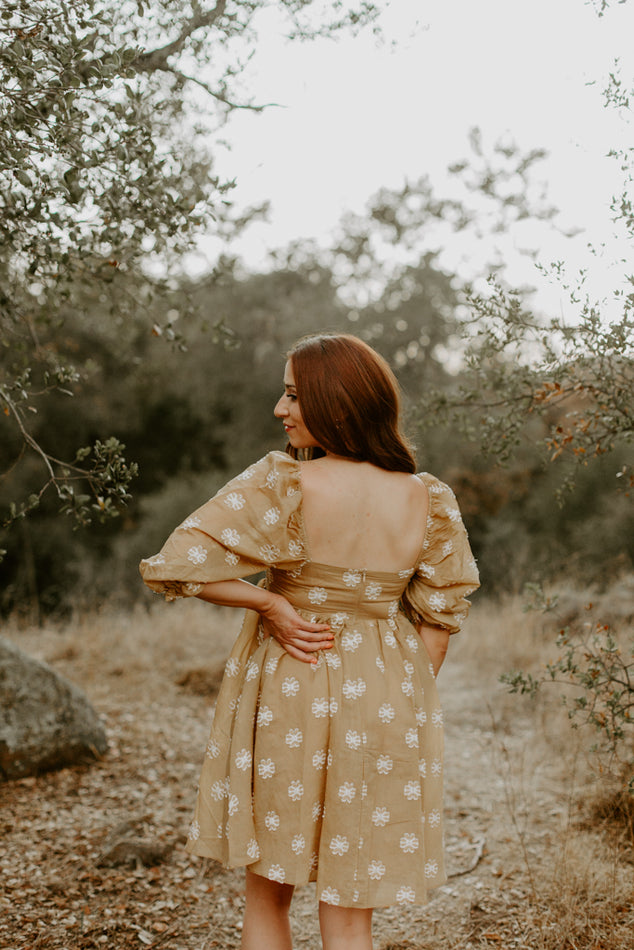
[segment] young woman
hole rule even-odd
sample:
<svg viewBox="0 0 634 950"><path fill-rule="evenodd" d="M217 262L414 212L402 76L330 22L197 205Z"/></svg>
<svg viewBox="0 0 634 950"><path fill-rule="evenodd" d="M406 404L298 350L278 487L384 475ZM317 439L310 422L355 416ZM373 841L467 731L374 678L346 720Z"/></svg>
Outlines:
<svg viewBox="0 0 634 950"><path fill-rule="evenodd" d="M465 599L478 585L478 575L453 493L432 475L416 475L413 455L399 430L399 399L396 381L384 360L360 339L346 335L322 335L302 340L291 350L284 373L284 392L274 410L288 435L287 453L272 452L230 482L175 530L159 554L141 563L144 582L170 600L183 595L247 609L242 631L228 660L201 776L196 810L187 848L231 867L246 866L246 901L242 950L292 950L288 912L294 886L316 880L324 950L371 950L372 907L426 900L427 890L444 882L442 850L442 718L435 683L451 633L458 631L470 604ZM255 586L241 579L266 569L264 586Z"/></svg>

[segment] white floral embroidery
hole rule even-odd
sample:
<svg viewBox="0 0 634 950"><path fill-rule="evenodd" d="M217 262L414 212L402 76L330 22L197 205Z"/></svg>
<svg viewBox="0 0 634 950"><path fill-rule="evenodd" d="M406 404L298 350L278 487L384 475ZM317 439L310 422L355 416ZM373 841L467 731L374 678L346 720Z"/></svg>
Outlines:
<svg viewBox="0 0 634 950"><path fill-rule="evenodd" d="M379 708L378 713L379 719L384 723L389 723L394 719L395 715L394 707L388 703L383 703Z"/></svg>
<svg viewBox="0 0 634 950"><path fill-rule="evenodd" d="M414 672L414 665L408 660L404 660L403 666L407 675L411 677Z"/></svg>
<svg viewBox="0 0 634 950"><path fill-rule="evenodd" d="M453 523L461 522L461 518L459 509L455 507L445 508L445 512L449 519Z"/></svg>
<svg viewBox="0 0 634 950"><path fill-rule="evenodd" d="M236 511L241 510L244 506L246 502L244 496L238 492L231 492L225 496L224 503L229 509Z"/></svg>
<svg viewBox="0 0 634 950"><path fill-rule="evenodd" d="M323 810L323 806L321 802L315 802L312 807L312 815L313 821L317 822L322 815Z"/></svg>
<svg viewBox="0 0 634 950"><path fill-rule="evenodd" d="M361 736L358 731L352 730L348 730L345 736L345 740L346 744L350 749L357 750L361 747Z"/></svg>
<svg viewBox="0 0 634 950"><path fill-rule="evenodd" d="M291 843L291 848L295 854L301 854L305 849L306 844L304 836L300 834L297 834L293 836Z"/></svg>
<svg viewBox="0 0 634 950"><path fill-rule="evenodd" d="M246 481L251 479L255 473L256 469L256 464L250 466L244 471L237 476L236 475L236 480Z"/></svg>
<svg viewBox="0 0 634 950"><path fill-rule="evenodd" d="M347 631L341 638L341 644L344 650L348 652L355 652L362 643L362 635L357 631Z"/></svg>
<svg viewBox="0 0 634 950"><path fill-rule="evenodd" d="M185 530L188 529L198 527L200 526L201 522L200 518L196 516L189 516L180 524L179 529Z"/></svg>
<svg viewBox="0 0 634 950"><path fill-rule="evenodd" d="M366 692L366 682L361 678L357 678L356 680L348 679L345 680L342 687L342 692L347 699L354 699L359 698Z"/></svg>
<svg viewBox="0 0 634 950"><path fill-rule="evenodd" d="M402 691L406 696L410 696L414 695L414 687L410 679L402 681L401 686Z"/></svg>
<svg viewBox="0 0 634 950"><path fill-rule="evenodd" d="M438 871L438 866L437 862L432 860L428 860L425 864L424 873L427 878L431 878L437 875Z"/></svg>
<svg viewBox="0 0 634 950"><path fill-rule="evenodd" d="M262 559L266 563L271 563L279 559L281 555L281 550L276 546L272 544L267 544L260 546L259 553Z"/></svg>
<svg viewBox="0 0 634 950"><path fill-rule="evenodd" d="M239 807L239 800L237 795L233 794L229 796L228 808L228 812L229 816L233 816L237 811Z"/></svg>
<svg viewBox="0 0 634 950"><path fill-rule="evenodd" d="M277 668L279 661L279 657L272 657L267 660L264 670L267 674L271 674L275 672Z"/></svg>
<svg viewBox="0 0 634 950"><path fill-rule="evenodd" d="M363 782L361 788L361 798L364 800L367 796L368 789L367 784L368 783Z"/></svg>
<svg viewBox="0 0 634 950"><path fill-rule="evenodd" d="M281 513L280 509L276 507L272 507L265 512L263 516L263 519L266 525L271 526L275 525L279 521Z"/></svg>
<svg viewBox="0 0 634 950"><path fill-rule="evenodd" d="M344 835L336 835L330 840L329 847L333 855L341 856L348 852L349 848L349 843L348 838Z"/></svg>
<svg viewBox="0 0 634 950"><path fill-rule="evenodd" d="M379 670L383 673L385 672L385 664L382 658L378 656L376 658L376 665Z"/></svg>
<svg viewBox="0 0 634 950"><path fill-rule="evenodd" d="M212 798L216 801L220 801L228 797L228 791L224 781L217 781L212 784L210 790L210 794Z"/></svg>
<svg viewBox="0 0 634 950"><path fill-rule="evenodd" d="M165 556L161 554L158 554L144 560L143 564L144 563L150 566L155 566L160 565L166 563Z"/></svg>
<svg viewBox="0 0 634 950"><path fill-rule="evenodd" d="M422 777L426 777L427 771L426 760L424 759L420 759L419 762L419 773Z"/></svg>
<svg viewBox="0 0 634 950"><path fill-rule="evenodd" d="M288 541L288 550L290 556L296 558L301 556L303 552L303 546L301 542L293 540Z"/></svg>
<svg viewBox="0 0 634 950"><path fill-rule="evenodd" d="M439 611L446 607L446 599L445 594L438 592L432 594L429 598L429 605L432 610Z"/></svg>
<svg viewBox="0 0 634 950"><path fill-rule="evenodd" d="M342 663L341 658L338 654L329 649L322 654L320 654L317 664L313 664L313 669L318 669L321 658L323 657L327 666L332 669L339 669Z"/></svg>
<svg viewBox="0 0 634 950"><path fill-rule="evenodd" d="M200 828L199 824L197 820L193 820L190 826L188 836L190 840L195 841L200 837Z"/></svg>
<svg viewBox="0 0 634 950"><path fill-rule="evenodd" d="M417 708L415 712L416 719L418 726L424 726L427 721L427 716L426 712L424 708Z"/></svg>
<svg viewBox="0 0 634 950"><path fill-rule="evenodd" d="M390 817L390 813L386 807L376 807L372 813L371 819L374 825L378 827L384 827L389 821Z"/></svg>
<svg viewBox="0 0 634 950"><path fill-rule="evenodd" d="M418 566L418 572L427 578L432 578L435 574L435 569L432 565L422 562Z"/></svg>
<svg viewBox="0 0 634 950"><path fill-rule="evenodd" d="M260 849L256 840L251 838L247 846L247 856L253 861L257 860L260 856Z"/></svg>
<svg viewBox="0 0 634 950"><path fill-rule="evenodd" d="M373 601L377 600L382 592L382 586L379 584L374 582L367 585L365 589L365 595L367 599Z"/></svg>
<svg viewBox="0 0 634 950"><path fill-rule="evenodd" d="M279 828L280 824L280 819L278 814L273 811L269 811L266 815L264 820L267 830L271 831L275 831Z"/></svg>
<svg viewBox="0 0 634 950"><path fill-rule="evenodd" d="M304 788L301 782L297 780L293 780L289 785L287 791L289 798L293 801L299 801L303 796L304 792Z"/></svg>
<svg viewBox="0 0 634 950"><path fill-rule="evenodd" d="M441 822L441 816L440 811L435 810L430 813L428 817L429 825L432 827L438 827Z"/></svg>
<svg viewBox="0 0 634 950"><path fill-rule="evenodd" d="M236 753L235 760L236 765L240 770L245 771L251 766L252 760L252 755L250 751L245 748Z"/></svg>
<svg viewBox="0 0 634 950"><path fill-rule="evenodd" d="M266 485L270 488L274 488L277 484L279 480L279 473L276 469L272 469L267 473L265 481Z"/></svg>
<svg viewBox="0 0 634 950"><path fill-rule="evenodd" d="M413 853L419 848L419 839L412 833L406 833L401 836L399 844L401 849L404 853Z"/></svg>
<svg viewBox="0 0 634 950"><path fill-rule="evenodd" d="M415 800L419 799L421 795L421 791L420 784L414 781L410 781L405 784L404 789L404 796L409 800Z"/></svg>
<svg viewBox="0 0 634 950"><path fill-rule="evenodd" d="M322 604L327 600L328 596L327 592L324 588L318 587L314 587L309 590L307 596L311 604L317 605Z"/></svg>
<svg viewBox="0 0 634 950"><path fill-rule="evenodd" d="M335 628L341 628L345 623L348 619L348 614L341 612L337 612L332 614L330 618L330 623L331 627Z"/></svg>
<svg viewBox="0 0 634 950"><path fill-rule="evenodd" d="M286 696L295 696L299 692L300 686L299 681L295 677L289 676L284 679L281 686L282 693Z"/></svg>
<svg viewBox="0 0 634 950"><path fill-rule="evenodd" d="M262 779L266 779L270 778L275 774L276 768L274 761L269 758L263 759L258 763L258 773Z"/></svg>
<svg viewBox="0 0 634 950"><path fill-rule="evenodd" d="M187 558L192 563L197 565L206 562L208 551L199 544L188 549Z"/></svg>
<svg viewBox="0 0 634 950"><path fill-rule="evenodd" d="M273 721L274 717L272 710L268 706L264 705L265 706L261 706L258 712L257 722L258 726L265 726L269 725Z"/></svg>
<svg viewBox="0 0 634 950"><path fill-rule="evenodd" d="M319 697L312 701L311 711L316 718L322 718L328 715L329 709L328 699L325 697Z"/></svg>
<svg viewBox="0 0 634 950"><path fill-rule="evenodd" d="M453 552L453 541L449 540L443 544L442 548L442 552L443 556L447 556Z"/></svg>
<svg viewBox="0 0 634 950"><path fill-rule="evenodd" d="M247 664L245 677L248 682L258 677L260 670L258 663L254 660L250 659Z"/></svg>
<svg viewBox="0 0 634 950"><path fill-rule="evenodd" d="M299 728L291 728L287 733L285 737L285 743L291 748L298 748L301 746L303 739L303 734Z"/></svg>
<svg viewBox="0 0 634 950"><path fill-rule="evenodd" d="M206 749L206 753L207 757L212 758L217 758L220 753L220 746L218 742L214 739L210 738Z"/></svg>
<svg viewBox="0 0 634 950"><path fill-rule="evenodd" d="M240 542L240 535L236 530L227 528L222 531L220 535L220 540L228 547L236 547Z"/></svg>
<svg viewBox="0 0 634 950"><path fill-rule="evenodd" d="M320 897L320 901L330 904L336 905L340 905L340 897L339 893L337 889L333 887L327 887L322 890Z"/></svg>
<svg viewBox="0 0 634 950"><path fill-rule="evenodd" d="M411 887L403 886L396 892L396 900L398 904L414 903L416 898L415 891Z"/></svg>
<svg viewBox="0 0 634 950"><path fill-rule="evenodd" d="M338 708L338 704L336 699L330 697L329 704L329 716L332 717L337 714Z"/></svg>
<svg viewBox="0 0 634 950"><path fill-rule="evenodd" d="M268 879L281 883L285 882L285 871L283 867L278 864L274 864L269 867L267 874Z"/></svg>
<svg viewBox="0 0 634 950"><path fill-rule="evenodd" d="M431 719L433 726L437 727L441 727L443 723L443 714L441 708L433 710Z"/></svg>
<svg viewBox="0 0 634 950"><path fill-rule="evenodd" d="M393 760L387 755L381 755L377 758L376 767L379 774L388 774L391 770L393 766Z"/></svg>
<svg viewBox="0 0 634 950"><path fill-rule="evenodd" d="M354 799L356 795L356 789L353 783L349 782L345 782L338 788L338 795L341 801L345 803L351 803Z"/></svg>
<svg viewBox="0 0 634 950"><path fill-rule="evenodd" d="M377 860L373 860L368 866L368 876L373 880L377 881L381 879L384 875L386 870L385 866L381 861Z"/></svg>
<svg viewBox="0 0 634 950"><path fill-rule="evenodd" d="M231 566L235 566L239 563L240 559L236 553L232 551L227 551L224 558L225 562L231 565Z"/></svg>
<svg viewBox="0 0 634 950"><path fill-rule="evenodd" d="M419 742L418 733L416 729L411 728L406 732L405 737L405 741L409 749L410 748L418 748Z"/></svg>
<svg viewBox="0 0 634 950"><path fill-rule="evenodd" d="M349 588L353 588L359 585L362 579L362 574L352 570L348 570L343 573L342 578L344 585Z"/></svg>
<svg viewBox="0 0 634 950"><path fill-rule="evenodd" d="M233 676L237 676L240 670L240 666L239 662L236 658L230 657L226 664L225 671L226 675L231 677Z"/></svg>
<svg viewBox="0 0 634 950"><path fill-rule="evenodd" d="M432 775L436 776L440 776L442 772L442 761L436 758L432 760L431 769Z"/></svg>
<svg viewBox="0 0 634 950"><path fill-rule="evenodd" d="M383 638L385 644L390 647L394 649L397 645L396 639L391 631L386 631Z"/></svg>
<svg viewBox="0 0 634 950"><path fill-rule="evenodd" d="M414 653L418 651L419 645L417 638L413 635L409 635L405 641L407 645Z"/></svg>
<svg viewBox="0 0 634 950"><path fill-rule="evenodd" d="M184 583L182 588L184 593L190 596L194 596L202 590L203 585L199 583L188 582Z"/></svg>

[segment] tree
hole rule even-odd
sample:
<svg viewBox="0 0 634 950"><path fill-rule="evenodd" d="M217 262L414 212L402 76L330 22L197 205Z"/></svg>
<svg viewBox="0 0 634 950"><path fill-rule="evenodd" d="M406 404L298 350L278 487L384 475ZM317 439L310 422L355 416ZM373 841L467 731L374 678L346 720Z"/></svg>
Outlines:
<svg viewBox="0 0 634 950"><path fill-rule="evenodd" d="M613 198L610 210L623 250L611 271L617 274L612 293L597 300L589 290L593 266L604 271L606 266L596 248L593 262L577 278L571 277L563 260L539 266L545 278L558 280L568 293L574 316L569 318L544 316L531 310L523 293L509 287L498 274L491 274L485 287L467 288L465 299L470 319L464 323L465 368L461 384L450 393L437 391L433 408L448 421L463 428L490 456L507 463L523 445L528 420L537 421L543 461L565 463L560 491L574 486L578 468L612 452L619 462L613 473L614 484L629 493L634 486L634 466L621 458L634 439L634 276L631 266L634 237L634 211L632 185L634 178L634 151L629 148L614 148L609 153L619 165L623 178L622 190ZM634 81L623 79L617 63L604 90L605 105L617 109L625 121L630 120ZM597 0L595 7L602 16L610 6L607 0Z"/></svg>
<svg viewBox="0 0 634 950"><path fill-rule="evenodd" d="M236 109L262 110L242 89L242 73L258 39L262 11L275 12L292 40L301 41L364 27L379 13L374 3L336 0L217 0L216 4L195 0L122 0L117 5L100 0L6 0L0 15L0 243L0 329L3 347L0 369L0 404L3 410L1 443L9 448L0 461L3 472L11 469L23 456L36 455L43 474L38 488L27 498L16 499L2 517L5 527L34 508L50 488L63 508L83 523L117 514L136 469L125 461L122 444L105 433L90 446L80 446L73 461L58 458L53 432L40 442L33 437L30 422L42 399L58 392L70 395L81 379L82 367L63 355L64 315L96 289L122 333L136 311L151 309L154 298L167 292L184 254L202 228L229 234L250 218L233 219L228 197L235 183L216 177L209 142ZM174 340L177 336L170 315L154 332ZM217 323L216 334L222 339L225 330ZM134 274L136 283L121 279Z"/></svg>

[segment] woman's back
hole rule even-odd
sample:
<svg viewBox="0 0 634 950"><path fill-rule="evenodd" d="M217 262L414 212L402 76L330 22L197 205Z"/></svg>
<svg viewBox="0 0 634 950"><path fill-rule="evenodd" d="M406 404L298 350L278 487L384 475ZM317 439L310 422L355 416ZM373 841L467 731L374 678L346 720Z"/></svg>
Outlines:
<svg viewBox="0 0 634 950"><path fill-rule="evenodd" d="M394 573L413 567L422 548L427 520L428 498L426 487L416 476L401 472L386 471L368 463L328 457L301 464L303 515L310 559L319 563Z"/></svg>

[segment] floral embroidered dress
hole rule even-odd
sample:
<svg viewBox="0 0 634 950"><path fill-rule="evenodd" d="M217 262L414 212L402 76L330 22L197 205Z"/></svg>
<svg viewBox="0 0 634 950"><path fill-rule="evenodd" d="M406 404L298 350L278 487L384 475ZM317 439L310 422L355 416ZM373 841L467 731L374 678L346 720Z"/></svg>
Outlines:
<svg viewBox="0 0 634 950"><path fill-rule="evenodd" d="M413 624L422 621L457 632L470 606L464 598L479 586L477 570L452 490L429 474L418 475L428 489L430 503L426 539L416 564L406 571L391 573L312 562L303 526L300 465L285 453L273 451L234 479L174 531L159 554L140 563L144 582L170 599L197 594L203 583L247 576L266 569L266 586L286 597L308 620L327 621L335 634L334 646L319 653L316 665L296 660L259 627L257 614L249 610L226 666L200 780L196 811L186 847L193 853L217 859L229 867L247 865L255 874L296 885L316 880L319 900L343 906L373 907L426 901L427 890L445 882L442 849L442 715L429 657Z"/></svg>

